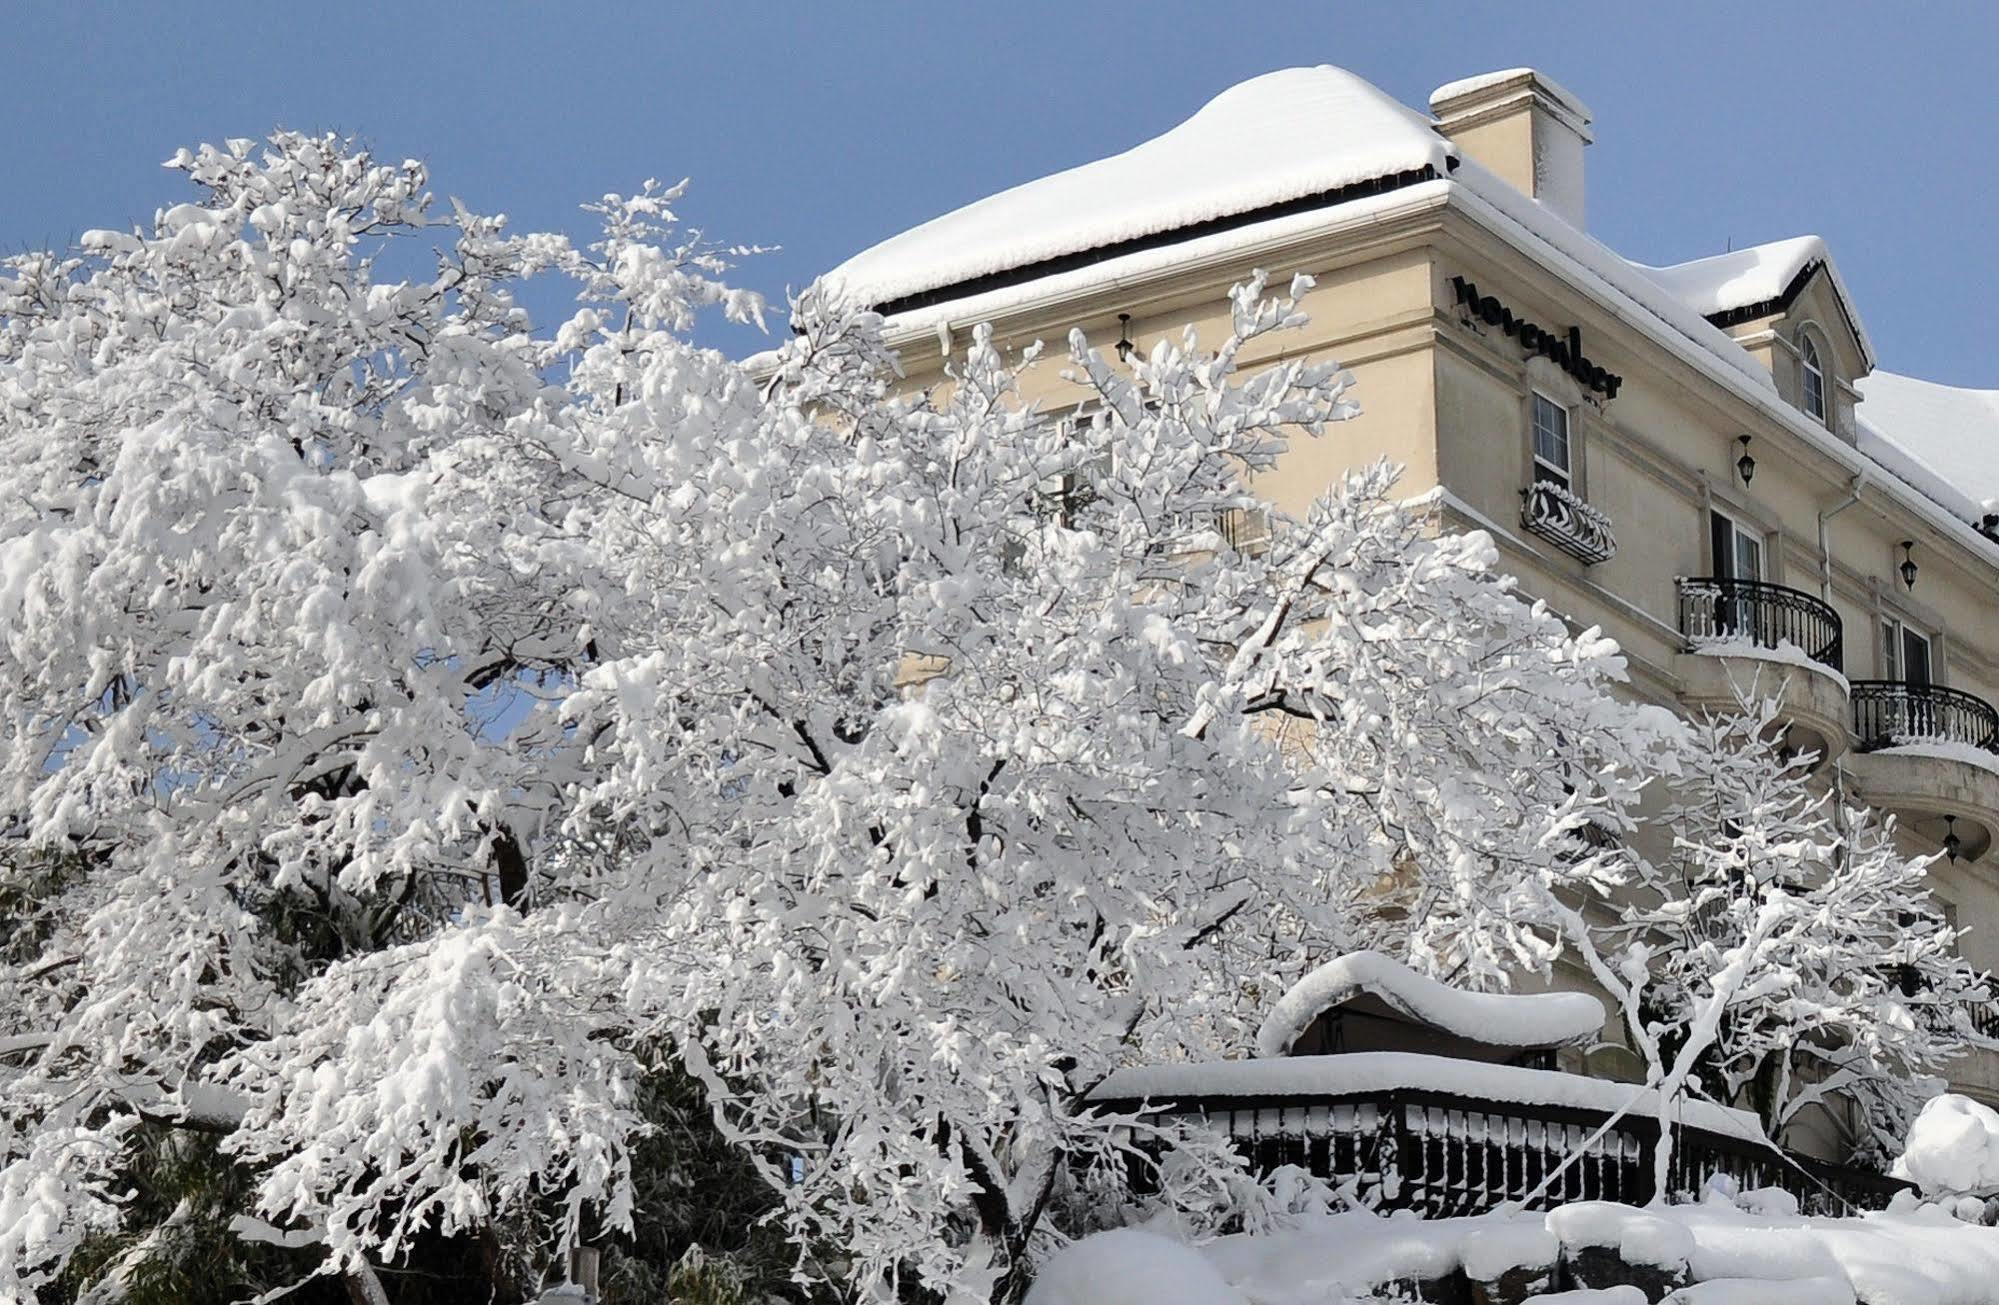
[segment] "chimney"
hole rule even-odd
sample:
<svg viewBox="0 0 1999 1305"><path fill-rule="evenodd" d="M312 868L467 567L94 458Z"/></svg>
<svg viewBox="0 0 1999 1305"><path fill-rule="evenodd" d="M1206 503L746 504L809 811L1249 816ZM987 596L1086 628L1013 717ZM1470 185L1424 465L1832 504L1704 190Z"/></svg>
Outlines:
<svg viewBox="0 0 1999 1305"><path fill-rule="evenodd" d="M1472 77L1440 87L1429 98L1438 131L1471 158L1579 229L1584 227L1584 148L1592 141L1590 112L1579 99L1548 77L1532 69L1520 68Z"/></svg>

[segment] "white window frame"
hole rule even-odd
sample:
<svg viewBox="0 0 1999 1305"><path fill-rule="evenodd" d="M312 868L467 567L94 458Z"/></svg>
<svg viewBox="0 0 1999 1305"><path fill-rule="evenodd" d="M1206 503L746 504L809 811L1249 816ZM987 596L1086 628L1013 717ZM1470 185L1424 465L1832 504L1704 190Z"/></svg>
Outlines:
<svg viewBox="0 0 1999 1305"><path fill-rule="evenodd" d="M1580 497L1579 477L1577 471L1575 424L1571 408L1538 389L1531 390L1528 405L1528 436L1531 480L1536 484L1547 480ZM1561 414L1560 434L1564 462L1559 464L1542 455L1540 435L1541 429L1540 417L1543 403L1549 410Z"/></svg>
<svg viewBox="0 0 1999 1305"><path fill-rule="evenodd" d="M1822 424L1827 423L1829 407L1827 402L1826 373L1823 363L1823 356L1809 330L1801 332L1799 340L1800 380L1800 407L1811 417Z"/></svg>

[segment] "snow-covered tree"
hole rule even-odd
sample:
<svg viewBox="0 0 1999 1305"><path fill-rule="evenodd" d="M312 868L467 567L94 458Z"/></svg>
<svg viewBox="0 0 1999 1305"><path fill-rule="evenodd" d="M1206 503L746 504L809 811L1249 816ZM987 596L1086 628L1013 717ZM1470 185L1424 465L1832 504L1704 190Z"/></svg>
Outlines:
<svg viewBox="0 0 1999 1305"><path fill-rule="evenodd" d="M1661 769L1665 798L1625 863L1626 877L1612 901L1568 914L1565 934L1621 1008L1632 1045L1669 1100L1693 1091L1756 1109L1770 1137L1780 1140L1804 1111L1833 1102L1855 1108L1854 1150L1882 1161L1893 1156L1931 1077L1972 1047L1990 1045L1972 1026L1972 1008L1991 997L1985 979L1956 952L1954 933L1926 889L1928 858L1907 856L1895 847L1891 823L1848 805L1810 775L1814 758L1782 752L1778 701L1755 698L1731 713L1694 719Z"/></svg>
<svg viewBox="0 0 1999 1305"><path fill-rule="evenodd" d="M207 1127L251 1181L244 1235L314 1251L358 1283L434 1238L507 1238L532 1273L579 1245L625 1236L661 1119L646 1103L665 1075L692 1075L720 1127L771 1185L801 1278L873 1297L916 1286L952 1298L1014 1294L1037 1248L1076 1226L1075 1192L1141 1157L1083 1098L1120 1065L1240 1049L1282 975L1361 945L1482 985L1549 963L1556 903L1603 890L1614 867L1588 827L1622 829L1668 717L1619 704L1616 649L1514 595L1485 537L1445 534L1392 498L1393 469L1367 467L1244 553L1215 524L1257 507L1244 482L1351 411L1344 372L1297 360L1239 373L1242 350L1299 320L1296 300L1241 286L1223 339L1163 341L1124 368L1069 340L1079 408L1037 412L985 331L934 392L904 393L873 316L804 300L791 339L754 370L688 343L698 310L755 315L757 302L720 284L722 256L673 228L672 190L602 201L603 238L586 249L429 199L421 166L380 164L336 139L285 135L177 157L200 191L141 231L90 233L77 253L12 258L0 280L0 946L0 1292L34 1291L88 1239L118 1224L143 1127ZM1160 1169L1164 1200L1222 1216L1251 1199L1227 1148L1189 1136ZM538 274L573 282L577 311L539 333L514 298ZM435 240L435 272L386 279Z"/></svg>
<svg viewBox="0 0 1999 1305"><path fill-rule="evenodd" d="M338 140L288 135L178 155L199 196L160 212L149 230L89 232L76 254L16 256L0 272L0 819L0 874L14 903L0 1003L7 1141L0 1181L0 1294L116 1217L116 1182L140 1114L231 1123L240 1106L217 1096L227 1059L284 1029L306 980L350 962L358 984L465 912L534 900L538 833L564 815L556 752L527 707L575 677L627 579L620 560L591 548L591 518L630 474L617 450L583 447L554 415L578 404L559 367L629 328L686 320L704 302L746 315L756 304L707 279L720 262L695 242L657 243L670 193L606 199L607 238L588 253L552 236L508 236L497 218L434 211L420 165L383 165ZM554 339L535 336L511 297L520 278L554 268L579 279L588 302ZM754 404L736 369L683 348L675 402L688 425L706 401L747 414ZM415 265L436 239L434 275L379 282L378 257Z"/></svg>

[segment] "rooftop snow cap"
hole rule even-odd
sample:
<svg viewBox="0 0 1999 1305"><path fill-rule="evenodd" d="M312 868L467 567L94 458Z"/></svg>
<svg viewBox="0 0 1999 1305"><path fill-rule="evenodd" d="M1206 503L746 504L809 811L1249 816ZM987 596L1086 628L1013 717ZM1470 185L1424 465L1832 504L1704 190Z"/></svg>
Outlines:
<svg viewBox="0 0 1999 1305"><path fill-rule="evenodd" d="M1592 140L1590 111L1579 99L1548 77L1530 68L1515 68L1468 78L1439 87L1430 96L1430 109L1438 120L1437 130L1476 161L1580 230L1585 228L1584 149Z"/></svg>
<svg viewBox="0 0 1999 1305"><path fill-rule="evenodd" d="M1277 70L1222 91L1183 123L1120 154L1024 183L907 230L851 258L824 277L826 288L853 301L896 312L920 296L941 301L974 292L983 279L1053 271L1054 261L1087 258L1206 224L1245 220L1280 205L1307 203L1354 187L1422 174L1446 175L1456 152L1423 117L1351 72L1325 65Z"/></svg>

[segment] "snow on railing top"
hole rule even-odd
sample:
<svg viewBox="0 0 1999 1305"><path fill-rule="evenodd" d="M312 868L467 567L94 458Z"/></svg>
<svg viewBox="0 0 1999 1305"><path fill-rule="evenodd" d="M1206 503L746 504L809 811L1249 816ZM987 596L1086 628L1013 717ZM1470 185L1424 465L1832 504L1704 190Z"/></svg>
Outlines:
<svg viewBox="0 0 1999 1305"><path fill-rule="evenodd" d="M1407 1017L1461 1037L1498 1047L1543 1048L1596 1037L1604 1025L1604 1010L1597 998L1584 993L1499 994L1466 992L1425 976L1378 952L1362 951L1335 958L1305 975L1278 1000L1257 1034L1258 1055L1273 1058L1286 1056L1298 1037L1321 1013L1361 992L1373 994Z"/></svg>
<svg viewBox="0 0 1999 1305"><path fill-rule="evenodd" d="M1089 1095L1092 1102L1186 1102L1218 1098L1246 1099L1366 1097L1398 1091L1434 1092L1499 1105L1577 1109L1654 1119L1662 1117L1657 1089L1576 1074L1405 1052L1355 1052L1346 1054L1149 1065L1117 1070ZM1710 1102L1684 1099L1665 1105L1666 1116L1681 1124L1742 1141L1759 1142L1765 1137L1755 1114Z"/></svg>

